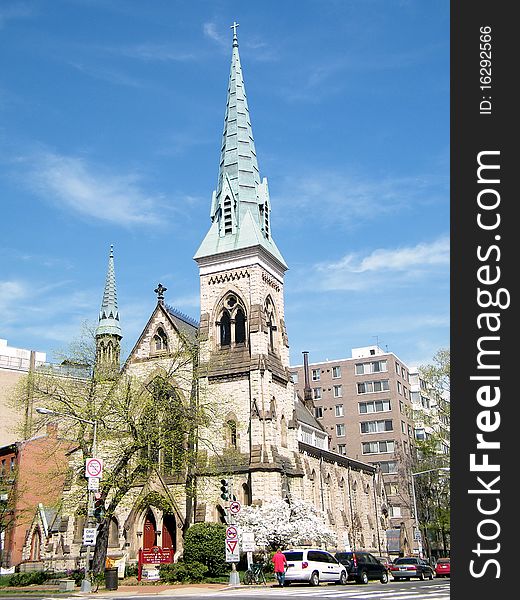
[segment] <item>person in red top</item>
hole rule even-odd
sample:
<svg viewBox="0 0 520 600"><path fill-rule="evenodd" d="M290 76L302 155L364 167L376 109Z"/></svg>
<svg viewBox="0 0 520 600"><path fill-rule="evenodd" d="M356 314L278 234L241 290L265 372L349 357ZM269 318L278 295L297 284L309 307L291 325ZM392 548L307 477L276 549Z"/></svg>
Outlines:
<svg viewBox="0 0 520 600"><path fill-rule="evenodd" d="M285 578L285 574L287 566L287 561L285 555L281 551L279 547L276 552L272 557L272 561L274 564L274 571L277 578L279 586L284 586Z"/></svg>

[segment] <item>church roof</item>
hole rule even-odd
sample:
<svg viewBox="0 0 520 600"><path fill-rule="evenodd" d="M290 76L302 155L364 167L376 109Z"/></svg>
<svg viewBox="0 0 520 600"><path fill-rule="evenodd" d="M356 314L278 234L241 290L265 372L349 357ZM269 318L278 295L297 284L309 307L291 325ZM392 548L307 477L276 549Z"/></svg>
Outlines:
<svg viewBox="0 0 520 600"><path fill-rule="evenodd" d="M113 246L111 246L110 251L106 278L101 308L99 314L98 325L96 329L96 336L106 334L115 335L122 338L117 301L117 295L115 274L114 263Z"/></svg>
<svg viewBox="0 0 520 600"><path fill-rule="evenodd" d="M196 320L192 318L171 306L164 304L164 307L171 319L175 324L179 331L183 333L187 338L193 342L195 342L199 324Z"/></svg>
<svg viewBox="0 0 520 600"><path fill-rule="evenodd" d="M213 195L210 214L212 225L194 257L196 259L245 248L261 246L277 259L283 268L287 270L287 266L271 235L270 228L270 207L268 186L265 178L261 181L238 47L236 27L233 39L232 57L222 140L217 188Z"/></svg>

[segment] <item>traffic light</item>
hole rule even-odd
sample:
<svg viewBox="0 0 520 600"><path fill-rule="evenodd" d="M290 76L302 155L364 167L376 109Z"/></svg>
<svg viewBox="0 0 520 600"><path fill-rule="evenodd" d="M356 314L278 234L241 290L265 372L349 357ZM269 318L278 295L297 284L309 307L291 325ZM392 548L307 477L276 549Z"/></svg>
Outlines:
<svg viewBox="0 0 520 600"><path fill-rule="evenodd" d="M97 492L94 497L94 509L93 514L96 520L100 522L103 518L105 513L105 504L102 498L101 493Z"/></svg>
<svg viewBox="0 0 520 600"><path fill-rule="evenodd" d="M221 497L223 500L227 500L230 498L229 487L229 483L227 479L221 479Z"/></svg>

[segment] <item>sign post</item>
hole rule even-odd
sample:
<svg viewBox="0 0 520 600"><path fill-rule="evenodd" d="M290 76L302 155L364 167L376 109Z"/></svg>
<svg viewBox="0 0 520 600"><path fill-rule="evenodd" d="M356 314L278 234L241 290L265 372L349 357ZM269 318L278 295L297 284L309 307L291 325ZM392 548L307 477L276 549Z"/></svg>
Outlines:
<svg viewBox="0 0 520 600"><path fill-rule="evenodd" d="M232 485L229 481L228 488L229 498L231 499L229 507L229 522L226 531L225 549L226 555L226 562L231 562L231 569L229 581L229 585L240 586L240 578L236 568L236 564L240 559L240 551L238 537L238 530L236 526L236 515L241 511L241 503L233 499L234 497L232 493Z"/></svg>

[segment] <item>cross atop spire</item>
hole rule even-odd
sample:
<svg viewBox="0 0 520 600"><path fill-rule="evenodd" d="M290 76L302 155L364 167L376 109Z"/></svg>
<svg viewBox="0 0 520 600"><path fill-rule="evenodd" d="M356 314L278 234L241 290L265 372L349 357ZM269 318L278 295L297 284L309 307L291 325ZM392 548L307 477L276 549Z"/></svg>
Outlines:
<svg viewBox="0 0 520 600"><path fill-rule="evenodd" d="M234 21L232 25L229 27L232 28L234 30L233 33L233 47L238 47L237 31L236 31L239 24Z"/></svg>

